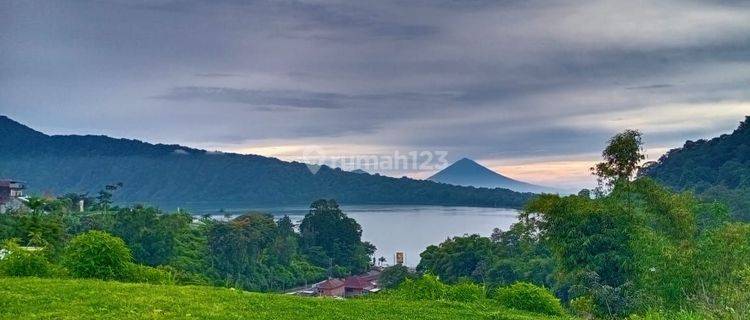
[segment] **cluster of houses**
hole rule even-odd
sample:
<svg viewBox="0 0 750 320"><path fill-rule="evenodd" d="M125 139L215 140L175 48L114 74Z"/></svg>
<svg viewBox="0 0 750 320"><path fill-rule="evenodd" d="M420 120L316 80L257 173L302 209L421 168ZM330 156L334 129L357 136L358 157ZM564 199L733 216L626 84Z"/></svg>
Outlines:
<svg viewBox="0 0 750 320"><path fill-rule="evenodd" d="M372 269L366 273L354 276L350 276L345 278L331 278L317 283L308 288L292 291L287 294L310 296L326 296L342 298L347 297L352 297L372 293L376 293L381 290L378 283L378 279L384 268L383 266L372 266ZM397 265L403 265L405 262L405 253L400 251L395 253L395 261ZM373 265L375 264L375 259L373 259Z"/></svg>
<svg viewBox="0 0 750 320"><path fill-rule="evenodd" d="M23 182L12 180L0 180L0 213L5 213L6 211L20 208L25 205L26 199L24 193L25 188L25 184Z"/></svg>
<svg viewBox="0 0 750 320"><path fill-rule="evenodd" d="M311 287L289 293L292 294L310 296L350 297L371 293L375 293L381 290L378 285L378 279L382 270L379 268L375 268L366 273L354 276L350 276L345 278L330 278L315 284Z"/></svg>

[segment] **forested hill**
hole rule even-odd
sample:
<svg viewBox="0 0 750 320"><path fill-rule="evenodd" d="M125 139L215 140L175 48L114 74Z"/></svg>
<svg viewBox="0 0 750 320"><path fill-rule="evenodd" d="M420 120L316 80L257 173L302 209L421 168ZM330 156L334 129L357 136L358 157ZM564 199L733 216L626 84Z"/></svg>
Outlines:
<svg viewBox="0 0 750 320"><path fill-rule="evenodd" d="M105 136L48 136L0 115L0 177L18 179L26 182L31 192L56 194L89 192L93 194L108 184L120 182L124 185L115 194L115 200L123 202L144 202L157 205L178 205L186 207L208 203L217 203L268 206L307 204L318 198L334 198L345 204L412 204L521 207L533 194L519 193L504 189L492 189L454 186L427 181L348 172L323 166L316 174L311 173L305 164L285 161L261 156L211 152L175 145L152 144L135 140L110 138Z"/></svg>
<svg viewBox="0 0 750 320"><path fill-rule="evenodd" d="M730 205L736 217L746 220L750 219L750 171L750 116L746 118L733 133L720 136L709 140L687 141L682 148L670 150L656 162L643 169L641 174L651 177L677 190L692 190L704 198L722 200Z"/></svg>

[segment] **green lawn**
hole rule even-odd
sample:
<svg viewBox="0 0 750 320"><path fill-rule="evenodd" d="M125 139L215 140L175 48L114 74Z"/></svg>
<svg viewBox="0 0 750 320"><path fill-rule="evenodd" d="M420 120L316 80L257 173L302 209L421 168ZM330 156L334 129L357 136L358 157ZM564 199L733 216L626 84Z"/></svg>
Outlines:
<svg viewBox="0 0 750 320"><path fill-rule="evenodd" d="M390 300L380 299L360 299L338 300L327 298L307 298L276 294L251 293L237 290L209 287L135 284L89 280L69 280L26 278L0 278L0 318L5 319L86 319L170 318L221 319L462 319L553 319L548 317L500 308L489 303L479 304Z"/></svg>

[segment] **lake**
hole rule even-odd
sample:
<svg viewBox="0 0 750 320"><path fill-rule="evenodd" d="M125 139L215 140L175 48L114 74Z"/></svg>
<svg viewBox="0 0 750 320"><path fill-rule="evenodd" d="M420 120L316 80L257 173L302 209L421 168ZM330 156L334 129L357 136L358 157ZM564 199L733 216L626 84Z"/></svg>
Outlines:
<svg viewBox="0 0 750 320"><path fill-rule="evenodd" d="M467 234L479 234L485 236L489 236L494 228L507 230L509 226L517 221L518 211L514 209L463 207L378 205L363 205L359 206L341 206L342 210L350 217L356 219L363 229L363 240L371 242L377 247L376 258L385 257L388 264L393 264L395 251L403 251L405 255L405 262L407 266L415 267L419 262L419 254L429 245L437 245L449 237ZM257 211L269 212L277 216L289 215L297 225L307 212L307 208L262 208Z"/></svg>

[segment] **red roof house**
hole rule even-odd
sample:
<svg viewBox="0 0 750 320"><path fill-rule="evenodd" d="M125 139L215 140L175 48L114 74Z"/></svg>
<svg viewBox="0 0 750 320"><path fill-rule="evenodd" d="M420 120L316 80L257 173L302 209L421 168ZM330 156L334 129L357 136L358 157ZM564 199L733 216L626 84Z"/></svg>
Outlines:
<svg viewBox="0 0 750 320"><path fill-rule="evenodd" d="M376 283L366 277L358 276L351 276L346 278L344 282L345 292L345 296L350 296L359 295L367 292L372 289L376 288Z"/></svg>
<svg viewBox="0 0 750 320"><path fill-rule="evenodd" d="M332 296L338 296L340 297L345 295L345 284L342 280L333 278L335 279L329 279L320 283L316 285L317 292L319 295Z"/></svg>

